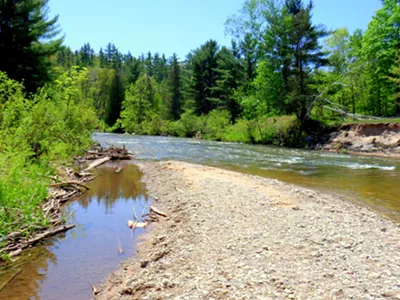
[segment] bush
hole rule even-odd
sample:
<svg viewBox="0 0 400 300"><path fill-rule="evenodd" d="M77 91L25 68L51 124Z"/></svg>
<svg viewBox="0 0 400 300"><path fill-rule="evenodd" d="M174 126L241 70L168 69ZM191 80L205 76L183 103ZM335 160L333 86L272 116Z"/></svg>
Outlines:
<svg viewBox="0 0 400 300"><path fill-rule="evenodd" d="M254 138L251 132L250 122L247 120L239 120L237 123L226 128L225 132L223 136L222 141L231 142L250 143L254 143Z"/></svg>
<svg viewBox="0 0 400 300"><path fill-rule="evenodd" d="M197 116L191 112L187 111L181 115L181 119L176 123L178 123L176 126L177 135L181 137L194 137L204 133L205 123L205 118L202 116Z"/></svg>
<svg viewBox="0 0 400 300"><path fill-rule="evenodd" d="M207 139L215 140L219 141L223 140L223 137L226 130L231 124L231 117L229 112L224 110L222 111L216 110L212 110L205 118L206 122L204 130L204 137Z"/></svg>
<svg viewBox="0 0 400 300"><path fill-rule="evenodd" d="M0 237L11 231L26 227L28 235L30 230L38 227L47 226L48 222L38 206L47 196L48 175L55 173L54 166L69 161L73 155L79 154L92 145L91 134L98 125L97 120L91 99L83 97L81 85L86 75L85 70L80 71L74 70L63 75L54 83L46 86L30 98L25 97L22 85L8 78L5 74L0 72L0 104L2 109L0 113L0 138L2 142L0 146ZM2 243L0 238L0 247Z"/></svg>
<svg viewBox="0 0 400 300"><path fill-rule="evenodd" d="M281 116L279 117L267 117L263 119L256 119L249 121L249 135L255 143L262 144L270 144L284 146L299 146L299 142L300 144L303 138L299 136L300 125L295 116Z"/></svg>

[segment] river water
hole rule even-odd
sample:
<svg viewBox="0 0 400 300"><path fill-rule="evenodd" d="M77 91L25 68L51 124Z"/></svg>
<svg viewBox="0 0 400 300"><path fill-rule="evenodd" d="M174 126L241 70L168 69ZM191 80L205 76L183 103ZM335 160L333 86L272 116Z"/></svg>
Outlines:
<svg viewBox="0 0 400 300"><path fill-rule="evenodd" d="M176 160L202 164L234 170L250 174L273 178L286 182L341 195L348 196L353 200L363 205L367 205L400 222L400 160L385 158L343 155L340 154L269 146L228 143L181 138L125 135L97 133L93 137L104 146L112 145L121 146L125 145L138 159L147 160Z"/></svg>
<svg viewBox="0 0 400 300"><path fill-rule="evenodd" d="M87 299L91 297L91 282L96 286L102 282L110 272L116 269L121 261L134 254L138 236L142 233L143 229L138 229L132 234L127 226L127 221L133 218L134 208L138 215L152 201L146 194L145 186L140 182L141 174L137 167L128 163L118 162L109 164L98 169L96 179L89 184L91 190L81 198L65 205L65 213L75 211L71 222L77 225L74 229L26 252L13 263L0 270L0 286L15 274L19 274L0 292L0 299ZM124 146L132 152L138 160L175 160L202 164L278 179L282 181L341 195L362 205L366 205L400 222L400 195L399 190L400 168L400 160L354 156L276 147L251 145L176 138L95 133L93 138L104 146ZM115 172L119 167L123 167L121 172ZM122 247L125 253L118 253Z"/></svg>

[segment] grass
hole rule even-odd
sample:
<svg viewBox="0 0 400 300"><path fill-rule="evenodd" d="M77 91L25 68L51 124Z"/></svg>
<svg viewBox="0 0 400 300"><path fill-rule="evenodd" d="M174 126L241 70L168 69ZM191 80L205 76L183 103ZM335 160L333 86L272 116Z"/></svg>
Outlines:
<svg viewBox="0 0 400 300"><path fill-rule="evenodd" d="M358 124L371 124L390 123L400 123L400 118L379 118L379 119L361 120L347 121L345 121L341 124L345 125Z"/></svg>
<svg viewBox="0 0 400 300"><path fill-rule="evenodd" d="M0 179L0 237L3 237L12 232L22 230L26 236L39 228L45 228L49 226L49 222L45 217L39 206L47 196L47 185L49 180L41 175L48 171L45 167L27 162L22 158L17 157L7 158L1 155L0 166L2 170L7 170L7 173L3 173ZM6 241L0 238L0 249L6 245Z"/></svg>

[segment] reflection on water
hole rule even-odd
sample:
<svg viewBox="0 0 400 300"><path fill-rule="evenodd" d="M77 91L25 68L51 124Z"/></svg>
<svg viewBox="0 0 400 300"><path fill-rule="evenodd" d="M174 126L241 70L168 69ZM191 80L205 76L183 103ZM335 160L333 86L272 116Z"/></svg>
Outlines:
<svg viewBox="0 0 400 300"><path fill-rule="evenodd" d="M18 271L23 270L0 294L0 299L89 299L92 295L90 282L97 286L107 275L118 267L119 262L134 254L136 237L144 230L137 228L132 236L126 222L133 217L133 207L139 214L149 200L146 194L144 185L140 183L141 173L135 165L121 163L99 168L98 175L94 181L89 184L91 190L82 198L66 206L66 213L76 210L71 220L77 227L39 247L26 251L24 255L6 269L0 271L0 285ZM120 173L115 172L116 166L124 166ZM122 256L118 251L119 246L123 248L124 252Z"/></svg>
<svg viewBox="0 0 400 300"><path fill-rule="evenodd" d="M140 136L97 133L93 137L103 145L115 145L120 146L125 145L138 159L163 160L178 160L198 163L230 169L266 177L276 178L283 181L321 190L338 193L350 196L356 200L369 205L383 212L392 218L400 221L400 199L398 186L400 177L400 160L381 158L342 155L334 153L326 153L318 151L308 151L278 147L229 143L165 137Z"/></svg>

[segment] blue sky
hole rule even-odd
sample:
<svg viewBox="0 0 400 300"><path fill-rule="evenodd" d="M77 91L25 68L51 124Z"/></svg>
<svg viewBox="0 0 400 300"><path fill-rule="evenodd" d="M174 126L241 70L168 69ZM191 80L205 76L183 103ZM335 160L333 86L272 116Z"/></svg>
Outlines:
<svg viewBox="0 0 400 300"><path fill-rule="evenodd" d="M245 0L49 0L51 15L58 14L61 27L66 37L64 44L69 46L74 50L79 49L84 43L89 42L96 52L110 42L114 43L123 54L129 51L136 56L149 51L164 53L169 56L176 52L182 60L189 51L194 49L210 39L215 39L222 45L230 45L230 37L224 35L224 23L228 17L237 12L242 6ZM381 7L381 0L314 0L314 21L326 25L328 29L347 27L352 31L358 28L365 30L375 11Z"/></svg>

